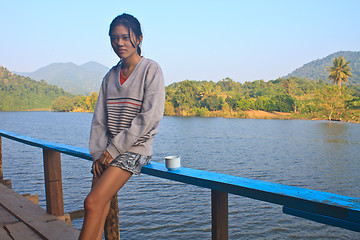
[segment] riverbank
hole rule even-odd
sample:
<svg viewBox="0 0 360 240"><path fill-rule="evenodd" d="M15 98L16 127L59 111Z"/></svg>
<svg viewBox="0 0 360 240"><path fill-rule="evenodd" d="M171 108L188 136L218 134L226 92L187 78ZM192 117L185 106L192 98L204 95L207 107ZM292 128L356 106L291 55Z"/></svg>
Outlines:
<svg viewBox="0 0 360 240"><path fill-rule="evenodd" d="M175 116L192 117L196 116L201 117L212 117L235 118L260 119L267 119L290 120L329 120L325 114L318 113L312 114L304 114L285 112L278 112L276 111L272 112L268 112L260 110L248 110L246 111L233 111L229 112L219 111L212 111L200 116L194 114L190 114L186 112L182 112L179 114L164 114L167 116ZM360 110L356 110L351 112L352 113L347 114L345 118L333 118L332 121L338 121L356 123L360 123ZM46 108L42 109L35 109L23 110L26 111L51 111L51 109ZM77 108L70 112L85 112L90 113L93 111L85 110Z"/></svg>
<svg viewBox="0 0 360 240"><path fill-rule="evenodd" d="M222 111L212 111L200 116L203 117L214 117L233 118L237 118L260 119L269 119L290 120L329 120L328 115L321 113L316 113L310 114L312 113L305 114L285 112L278 112L276 111L272 112L268 112L260 110L249 110L245 111L230 111L226 112ZM355 123L360 123L360 110L356 110L348 113L342 118L335 118L330 119L333 121L339 121ZM165 114L168 116L199 116L194 114L190 114L187 112L180 112L180 114Z"/></svg>

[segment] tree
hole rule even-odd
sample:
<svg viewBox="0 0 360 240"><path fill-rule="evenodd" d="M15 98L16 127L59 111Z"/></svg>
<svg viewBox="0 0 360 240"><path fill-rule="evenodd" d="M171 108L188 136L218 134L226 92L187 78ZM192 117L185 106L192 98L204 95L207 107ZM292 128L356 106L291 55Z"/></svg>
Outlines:
<svg viewBox="0 0 360 240"><path fill-rule="evenodd" d="M274 109L275 111L284 112L289 112L294 111L295 102L294 98L289 95L277 95L270 99L273 101L273 102L275 106Z"/></svg>
<svg viewBox="0 0 360 240"><path fill-rule="evenodd" d="M337 112L339 116L341 114L339 113L345 109L345 95L342 95L339 90L339 86L329 86L329 85L324 87L324 88L320 90L318 89L316 94L319 102L319 106L325 110L329 120L331 122L333 114Z"/></svg>
<svg viewBox="0 0 360 240"><path fill-rule="evenodd" d="M171 115L175 114L175 110L173 105L172 102L167 101L165 102L164 113L166 115Z"/></svg>
<svg viewBox="0 0 360 240"><path fill-rule="evenodd" d="M328 66L327 69L330 73L328 77L329 80L333 80L334 84L337 84L341 87L342 82L347 82L349 77L353 76L352 75L351 70L352 70L350 66L349 65L350 62L346 62L345 58L341 56L339 57L334 59L332 68Z"/></svg>
<svg viewBox="0 0 360 240"><path fill-rule="evenodd" d="M73 105L77 110L81 110L85 111L89 109L89 108L86 103L86 98L88 97L82 96L75 96L72 100Z"/></svg>
<svg viewBox="0 0 360 240"><path fill-rule="evenodd" d="M212 111L216 111L221 110L223 102L223 100L222 98L215 95L212 95L205 98L201 101L201 107L205 107L209 110Z"/></svg>
<svg viewBox="0 0 360 240"><path fill-rule="evenodd" d="M95 110L96 102L97 104L98 94L96 92L92 92L91 95L89 95L86 99L86 104L88 108L90 111L94 111Z"/></svg>
<svg viewBox="0 0 360 240"><path fill-rule="evenodd" d="M72 100L64 96L62 96L58 98L51 104L51 109L56 112L71 112L74 108L73 103L72 105Z"/></svg>

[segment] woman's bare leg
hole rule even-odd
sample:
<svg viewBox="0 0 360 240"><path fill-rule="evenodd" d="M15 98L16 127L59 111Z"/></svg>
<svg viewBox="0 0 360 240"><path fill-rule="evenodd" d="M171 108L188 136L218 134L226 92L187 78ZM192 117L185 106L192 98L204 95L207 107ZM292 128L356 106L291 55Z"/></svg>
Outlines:
<svg viewBox="0 0 360 240"><path fill-rule="evenodd" d="M109 166L97 182L85 200L84 205L85 210L85 214L83 226L80 235L79 240L87 240L96 239L100 236L101 238L105 219L107 215L109 203L114 194L116 194L121 187L125 184L132 175L132 173L124 170L120 168Z"/></svg>
<svg viewBox="0 0 360 240"><path fill-rule="evenodd" d="M96 240L102 240L103 233L104 229L105 221L107 217L110 207L110 200L106 205L104 210L103 215L101 219L100 227L98 232Z"/></svg>
<svg viewBox="0 0 360 240"><path fill-rule="evenodd" d="M110 205L110 200L106 205L104 210L103 215L101 219L101 222L98 234L97 235L96 240L102 240L103 233L105 222L106 219L109 211ZM95 186L99 179L100 178L95 175L93 175L92 185L92 189Z"/></svg>

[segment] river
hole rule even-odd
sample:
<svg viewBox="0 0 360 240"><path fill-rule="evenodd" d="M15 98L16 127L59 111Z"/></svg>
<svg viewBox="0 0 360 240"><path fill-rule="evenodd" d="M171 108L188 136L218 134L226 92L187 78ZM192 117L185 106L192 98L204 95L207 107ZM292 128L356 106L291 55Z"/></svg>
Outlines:
<svg viewBox="0 0 360 240"><path fill-rule="evenodd" d="M162 162L165 156L180 155L184 167L199 169L329 192L360 198L360 124L337 122L298 120L274 120L240 119L186 117L164 117L154 143L154 152L153 161ZM209 190L142 174L141 176L133 176L119 193L121 239L211 239L211 202ZM229 239L360 239L359 233L306 220L283 214L281 206L229 194ZM37 138L87 148L92 114L88 113L20 112L0 112L0 129L2 129ZM42 163L42 150L3 138L3 152L4 178L11 178L15 190L21 193L40 194L40 206L45 206L44 177ZM91 162L62 154L62 168L65 211L70 211L82 208L83 201L90 188L91 176L90 172ZM81 228L82 219L72 221L75 227Z"/></svg>

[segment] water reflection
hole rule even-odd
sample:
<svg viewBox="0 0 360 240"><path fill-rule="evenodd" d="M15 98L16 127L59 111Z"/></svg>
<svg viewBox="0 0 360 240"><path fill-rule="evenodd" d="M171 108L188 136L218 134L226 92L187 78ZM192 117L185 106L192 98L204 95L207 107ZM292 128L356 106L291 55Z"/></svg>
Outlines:
<svg viewBox="0 0 360 240"><path fill-rule="evenodd" d="M349 124L347 123L327 122L322 122L319 124L319 128L322 134L323 139L328 143L343 143L347 144L348 140L347 135L348 137Z"/></svg>
<svg viewBox="0 0 360 240"><path fill-rule="evenodd" d="M347 195L358 197L358 187L354 184L349 184L349 183L355 183L359 177L350 169L359 169L358 161L355 160L360 158L356 152L358 149L360 143L360 139L357 134L354 134L354 130L357 131L354 124L338 122L321 122L318 126L319 139L321 137L323 144L318 145L320 146L319 151L323 152L323 155L319 162L320 171L319 174L327 183L331 183L337 186L337 193L342 194L347 193ZM349 179L353 179L354 180L349 182ZM348 184L345 184L346 181Z"/></svg>

